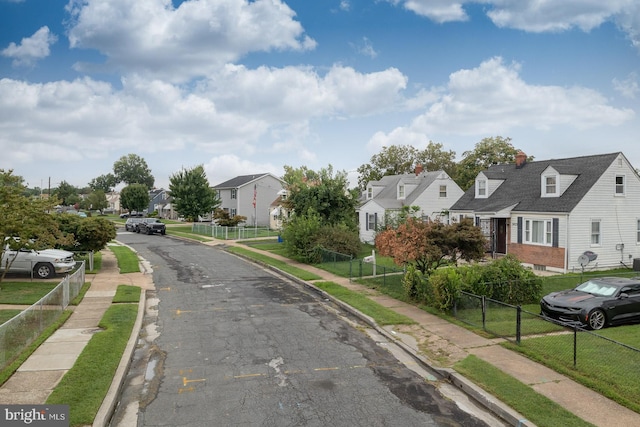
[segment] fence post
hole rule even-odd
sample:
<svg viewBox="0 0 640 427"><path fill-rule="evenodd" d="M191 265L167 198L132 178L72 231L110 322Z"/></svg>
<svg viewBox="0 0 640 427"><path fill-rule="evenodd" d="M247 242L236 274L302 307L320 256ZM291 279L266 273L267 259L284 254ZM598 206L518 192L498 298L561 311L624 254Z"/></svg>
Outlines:
<svg viewBox="0 0 640 427"><path fill-rule="evenodd" d="M481 301L482 321L482 327L486 332L486 298L483 294L481 297Z"/></svg>
<svg viewBox="0 0 640 427"><path fill-rule="evenodd" d="M519 346L520 345L521 341L521 318L522 308L519 304L516 308L517 317L516 320L516 342Z"/></svg>
<svg viewBox="0 0 640 427"><path fill-rule="evenodd" d="M574 325L573 329L574 329L573 358L574 369L577 365L577 333L578 329L577 326Z"/></svg>

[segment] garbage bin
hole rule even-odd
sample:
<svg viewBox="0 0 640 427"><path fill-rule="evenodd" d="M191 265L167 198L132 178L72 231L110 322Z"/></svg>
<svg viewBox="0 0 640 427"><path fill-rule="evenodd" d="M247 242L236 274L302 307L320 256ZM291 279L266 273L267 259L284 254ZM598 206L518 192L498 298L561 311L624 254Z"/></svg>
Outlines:
<svg viewBox="0 0 640 427"><path fill-rule="evenodd" d="M634 258L633 261L633 270L636 271L640 271L640 258Z"/></svg>

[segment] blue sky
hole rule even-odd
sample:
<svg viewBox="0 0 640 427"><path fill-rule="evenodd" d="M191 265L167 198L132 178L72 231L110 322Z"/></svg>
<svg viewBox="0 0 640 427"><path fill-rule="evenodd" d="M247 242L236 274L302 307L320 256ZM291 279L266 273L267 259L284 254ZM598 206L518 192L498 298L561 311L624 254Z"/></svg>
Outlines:
<svg viewBox="0 0 640 427"><path fill-rule="evenodd" d="M640 168L640 2L634 0L295 0L0 0L0 168L12 169L32 187L64 182L83 187L93 178L112 171L114 161L133 152L146 159L158 186L167 188L171 173L203 164L212 186L238 175L262 172L284 175L283 165L354 171L387 145L409 144L421 149L431 140L456 153L459 159L485 137L511 137L513 145L539 160L622 151L636 168Z"/></svg>

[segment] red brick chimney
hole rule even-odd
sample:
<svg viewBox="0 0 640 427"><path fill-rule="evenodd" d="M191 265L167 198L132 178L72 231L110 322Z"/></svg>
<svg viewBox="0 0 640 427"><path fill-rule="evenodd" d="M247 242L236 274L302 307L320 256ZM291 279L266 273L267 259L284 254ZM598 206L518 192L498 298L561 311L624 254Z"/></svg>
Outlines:
<svg viewBox="0 0 640 427"><path fill-rule="evenodd" d="M417 164L415 168L415 174L416 176L420 175L423 171L423 166L421 164Z"/></svg>
<svg viewBox="0 0 640 427"><path fill-rule="evenodd" d="M516 160L515 164L517 169L521 168L525 165L527 157L525 153L523 151L519 151L516 155Z"/></svg>

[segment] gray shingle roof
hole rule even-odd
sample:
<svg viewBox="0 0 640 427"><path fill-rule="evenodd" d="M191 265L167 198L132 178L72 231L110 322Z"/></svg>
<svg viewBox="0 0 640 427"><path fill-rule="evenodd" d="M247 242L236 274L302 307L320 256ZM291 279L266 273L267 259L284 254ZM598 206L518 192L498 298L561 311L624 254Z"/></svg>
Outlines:
<svg viewBox="0 0 640 427"><path fill-rule="evenodd" d="M470 187L461 198L452 206L450 210L470 210L476 212L496 212L515 205L513 212L571 212L599 179L606 170L621 153L617 152L608 154L529 162L520 168L516 168L515 164L508 164L494 165L482 172L491 180L503 180L502 184L486 199L475 199L475 186ZM548 167L552 167L562 174L578 176L560 197L541 197L541 175Z"/></svg>
<svg viewBox="0 0 640 427"><path fill-rule="evenodd" d="M424 191L427 188L442 174L442 171L435 171L433 172L423 172L417 176L412 173L408 174L384 176L378 181L371 181L370 185L383 187L382 191L374 196L373 200L385 209L399 209L403 206L410 206ZM407 186L416 186L416 188L403 199L397 199L397 186L401 181ZM363 200L365 203L369 200Z"/></svg>
<svg viewBox="0 0 640 427"><path fill-rule="evenodd" d="M254 174L248 175L238 176L213 187L215 189L219 189L238 188L246 184L262 177L269 174L267 173L262 173L258 174Z"/></svg>

